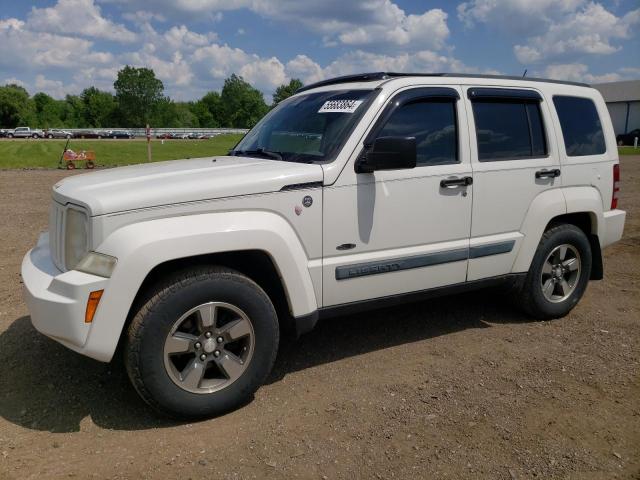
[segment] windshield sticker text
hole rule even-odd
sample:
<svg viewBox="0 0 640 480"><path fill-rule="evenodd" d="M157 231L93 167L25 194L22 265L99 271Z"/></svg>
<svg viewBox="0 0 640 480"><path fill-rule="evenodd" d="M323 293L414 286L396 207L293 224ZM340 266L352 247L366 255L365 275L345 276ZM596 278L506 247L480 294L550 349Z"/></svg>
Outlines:
<svg viewBox="0 0 640 480"><path fill-rule="evenodd" d="M325 102L319 110L318 113L353 113L363 101L361 100L354 100L342 99L340 100L330 100Z"/></svg>

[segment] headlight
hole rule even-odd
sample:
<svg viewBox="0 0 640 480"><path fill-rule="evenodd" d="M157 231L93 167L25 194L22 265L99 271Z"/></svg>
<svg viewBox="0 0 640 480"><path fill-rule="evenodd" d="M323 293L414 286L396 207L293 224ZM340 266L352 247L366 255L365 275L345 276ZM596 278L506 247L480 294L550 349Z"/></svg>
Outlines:
<svg viewBox="0 0 640 480"><path fill-rule="evenodd" d="M65 265L68 270L74 269L80 261L84 257L88 250L88 220L86 214L73 208L68 208L66 212L65 231Z"/></svg>
<svg viewBox="0 0 640 480"><path fill-rule="evenodd" d="M78 264L75 269L76 270L91 274L108 278L110 277L117 263L117 259L111 256L95 252L89 252Z"/></svg>

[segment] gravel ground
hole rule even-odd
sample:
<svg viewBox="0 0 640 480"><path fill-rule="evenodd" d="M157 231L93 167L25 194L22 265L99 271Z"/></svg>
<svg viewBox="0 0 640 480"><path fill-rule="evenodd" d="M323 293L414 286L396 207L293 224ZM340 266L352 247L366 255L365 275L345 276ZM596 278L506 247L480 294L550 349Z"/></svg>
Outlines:
<svg viewBox="0 0 640 480"><path fill-rule="evenodd" d="M55 171L0 171L0 239L0 479L61 478L230 478L273 478L352 479L357 478L640 479L640 219L640 156L622 156L623 179L621 205L629 212L624 239L606 251L606 280L591 283L583 300L567 318L548 322L531 321L503 301L502 292L489 291L433 301L322 322L315 331L282 348L273 375L250 404L221 418L192 424L171 422L153 415L131 388L119 360L107 365L79 356L34 331L21 296L19 268L22 257L46 226L50 186L68 173Z"/></svg>

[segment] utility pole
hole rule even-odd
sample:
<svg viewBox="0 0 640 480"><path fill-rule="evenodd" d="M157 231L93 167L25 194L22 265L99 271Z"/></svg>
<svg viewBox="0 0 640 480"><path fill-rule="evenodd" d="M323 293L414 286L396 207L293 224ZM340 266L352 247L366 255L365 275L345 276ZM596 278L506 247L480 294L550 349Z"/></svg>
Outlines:
<svg viewBox="0 0 640 480"><path fill-rule="evenodd" d="M147 151L147 160L150 164L152 160L151 149L151 135L150 126L148 123L146 126Z"/></svg>

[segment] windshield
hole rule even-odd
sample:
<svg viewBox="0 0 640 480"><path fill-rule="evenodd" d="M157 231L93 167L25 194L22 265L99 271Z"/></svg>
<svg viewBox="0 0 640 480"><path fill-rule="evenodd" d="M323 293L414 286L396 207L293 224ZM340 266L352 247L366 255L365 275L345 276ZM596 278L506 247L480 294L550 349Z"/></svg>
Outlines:
<svg viewBox="0 0 640 480"><path fill-rule="evenodd" d="M336 90L297 96L283 101L265 116L239 143L230 154L234 155L254 156L287 161L308 162L325 162L333 160L376 94L376 90Z"/></svg>

